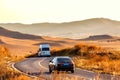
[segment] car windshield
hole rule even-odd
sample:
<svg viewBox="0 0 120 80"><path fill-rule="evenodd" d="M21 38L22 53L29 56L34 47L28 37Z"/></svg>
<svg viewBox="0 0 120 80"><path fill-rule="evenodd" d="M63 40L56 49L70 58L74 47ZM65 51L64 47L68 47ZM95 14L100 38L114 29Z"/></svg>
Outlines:
<svg viewBox="0 0 120 80"><path fill-rule="evenodd" d="M42 51L49 51L49 48L42 48Z"/></svg>
<svg viewBox="0 0 120 80"><path fill-rule="evenodd" d="M67 63L72 61L68 58L58 58L57 61L61 63Z"/></svg>

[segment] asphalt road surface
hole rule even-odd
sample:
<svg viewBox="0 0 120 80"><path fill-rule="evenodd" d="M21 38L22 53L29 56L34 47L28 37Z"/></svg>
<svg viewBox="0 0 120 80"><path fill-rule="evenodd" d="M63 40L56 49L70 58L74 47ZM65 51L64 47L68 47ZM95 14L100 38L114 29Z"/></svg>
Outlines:
<svg viewBox="0 0 120 80"><path fill-rule="evenodd" d="M68 72L62 72L58 74L54 72L51 74L49 73L48 66L49 61L53 58L51 57L36 57L32 58L28 58L20 62L14 64L14 67L18 70L29 75L36 76L41 76L47 79L48 80L55 80L53 79L61 80L62 77L63 78L68 78L68 80L79 80L83 78L86 80L94 80L94 78L96 78L100 77L101 79L102 80L120 80L120 78L117 76L115 76L107 74L100 74L90 71L85 70L78 68L76 68L74 73ZM65 79L62 79L63 80Z"/></svg>

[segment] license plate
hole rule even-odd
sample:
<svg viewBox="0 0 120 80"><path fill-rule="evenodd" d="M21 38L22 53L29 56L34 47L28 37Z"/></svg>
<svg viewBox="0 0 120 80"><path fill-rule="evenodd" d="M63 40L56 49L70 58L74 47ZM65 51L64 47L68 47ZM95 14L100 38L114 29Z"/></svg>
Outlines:
<svg viewBox="0 0 120 80"><path fill-rule="evenodd" d="M70 65L67 63L62 64L65 66L66 66Z"/></svg>

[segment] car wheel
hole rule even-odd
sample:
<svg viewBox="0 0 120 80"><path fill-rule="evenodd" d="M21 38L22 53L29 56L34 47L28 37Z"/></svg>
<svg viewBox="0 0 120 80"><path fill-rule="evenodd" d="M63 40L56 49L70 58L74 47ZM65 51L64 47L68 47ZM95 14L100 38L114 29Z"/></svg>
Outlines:
<svg viewBox="0 0 120 80"><path fill-rule="evenodd" d="M60 72L60 70L59 69L56 70L57 72L58 75Z"/></svg>
<svg viewBox="0 0 120 80"><path fill-rule="evenodd" d="M52 73L52 71L53 70L49 69L49 73Z"/></svg>
<svg viewBox="0 0 120 80"><path fill-rule="evenodd" d="M50 67L49 68L49 73L53 72L52 71Z"/></svg>
<svg viewBox="0 0 120 80"><path fill-rule="evenodd" d="M71 70L71 73L74 73L74 70Z"/></svg>

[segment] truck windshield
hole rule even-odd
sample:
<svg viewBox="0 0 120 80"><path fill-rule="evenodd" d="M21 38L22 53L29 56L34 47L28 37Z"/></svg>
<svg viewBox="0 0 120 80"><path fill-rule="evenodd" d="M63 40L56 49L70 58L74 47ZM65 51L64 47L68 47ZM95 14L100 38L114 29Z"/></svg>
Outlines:
<svg viewBox="0 0 120 80"><path fill-rule="evenodd" d="M42 51L49 51L49 48L42 48Z"/></svg>

